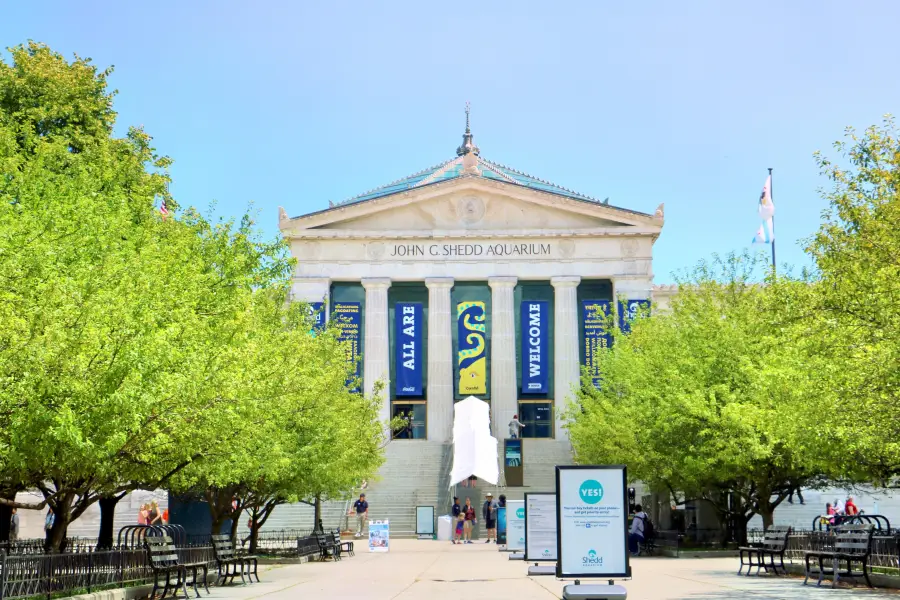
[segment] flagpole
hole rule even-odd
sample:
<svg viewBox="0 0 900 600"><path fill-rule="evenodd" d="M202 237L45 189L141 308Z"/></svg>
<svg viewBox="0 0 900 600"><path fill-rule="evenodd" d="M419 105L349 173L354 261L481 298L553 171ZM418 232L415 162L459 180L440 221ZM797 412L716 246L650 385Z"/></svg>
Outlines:
<svg viewBox="0 0 900 600"><path fill-rule="evenodd" d="M772 223L771 234L772 238L771 243L773 275L777 269L776 262L775 235L775 228L774 213L771 218ZM771 201L774 204L773 182L772 177L773 168L768 168L769 178L770 183L769 190Z"/></svg>

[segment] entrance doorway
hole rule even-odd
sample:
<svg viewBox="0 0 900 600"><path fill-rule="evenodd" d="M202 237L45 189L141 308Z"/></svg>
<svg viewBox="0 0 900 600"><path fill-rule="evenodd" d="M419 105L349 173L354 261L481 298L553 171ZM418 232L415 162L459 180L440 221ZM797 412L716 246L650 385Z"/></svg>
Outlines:
<svg viewBox="0 0 900 600"><path fill-rule="evenodd" d="M521 438L554 438L553 404L552 400L541 399L543 400L519 400L519 420L524 426L521 432Z"/></svg>
<svg viewBox="0 0 900 600"><path fill-rule="evenodd" d="M393 432L393 439L426 439L426 419L427 409L425 401L394 401L392 404L392 418L402 418L406 424Z"/></svg>

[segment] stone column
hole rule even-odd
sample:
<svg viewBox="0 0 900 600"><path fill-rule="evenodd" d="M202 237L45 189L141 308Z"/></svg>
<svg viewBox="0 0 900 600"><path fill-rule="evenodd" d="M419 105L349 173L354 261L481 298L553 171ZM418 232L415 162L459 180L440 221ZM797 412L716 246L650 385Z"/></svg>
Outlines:
<svg viewBox="0 0 900 600"><path fill-rule="evenodd" d="M389 363L388 302L387 293L392 281L387 278L365 278L361 282L366 291L363 367L364 390L368 396L373 393L376 382L380 381L385 385L382 393L383 403L379 417L385 425L390 419L390 378Z"/></svg>
<svg viewBox="0 0 900 600"><path fill-rule="evenodd" d="M489 284L492 290L491 357L491 380L492 434L500 441L502 449L502 440L508 436L508 424L514 414L518 413L517 400L515 330L514 291L517 281L517 277L490 277Z"/></svg>
<svg viewBox="0 0 900 600"><path fill-rule="evenodd" d="M577 276L552 277L551 282L555 290L554 303L555 310L554 319L555 334L554 339L554 371L555 437L560 440L567 439L567 432L562 427L560 415L574 394L573 389L579 385L580 376L579 329L579 312L577 300L577 288L581 278Z"/></svg>
<svg viewBox="0 0 900 600"><path fill-rule="evenodd" d="M428 356L427 379L427 438L431 441L450 443L452 436L453 410L454 398L453 361L451 291L454 282L453 278L426 278L425 284L429 291L428 310Z"/></svg>

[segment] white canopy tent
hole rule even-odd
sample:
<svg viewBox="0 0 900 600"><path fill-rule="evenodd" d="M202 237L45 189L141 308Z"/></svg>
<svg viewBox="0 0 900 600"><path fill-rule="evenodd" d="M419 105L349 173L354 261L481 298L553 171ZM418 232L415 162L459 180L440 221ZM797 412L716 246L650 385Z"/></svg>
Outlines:
<svg viewBox="0 0 900 600"><path fill-rule="evenodd" d="M499 479L498 442L490 433L490 409L489 404L473 396L471 396L455 404L454 411L453 442L453 463L450 487L474 475L483 480L496 485Z"/></svg>

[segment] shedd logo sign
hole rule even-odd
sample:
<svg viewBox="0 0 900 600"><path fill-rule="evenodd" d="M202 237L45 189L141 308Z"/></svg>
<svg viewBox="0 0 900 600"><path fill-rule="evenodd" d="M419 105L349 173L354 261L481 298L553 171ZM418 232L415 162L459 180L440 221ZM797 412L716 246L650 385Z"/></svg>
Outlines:
<svg viewBox="0 0 900 600"><path fill-rule="evenodd" d="M603 566L603 557L597 555L596 550L590 549L587 554L587 556L582 557L582 561L584 565L592 565Z"/></svg>
<svg viewBox="0 0 900 600"><path fill-rule="evenodd" d="M579 495L582 501L587 504L595 504L601 501L604 493L602 485L597 481L592 479L590 480L585 480L581 485L579 491Z"/></svg>

